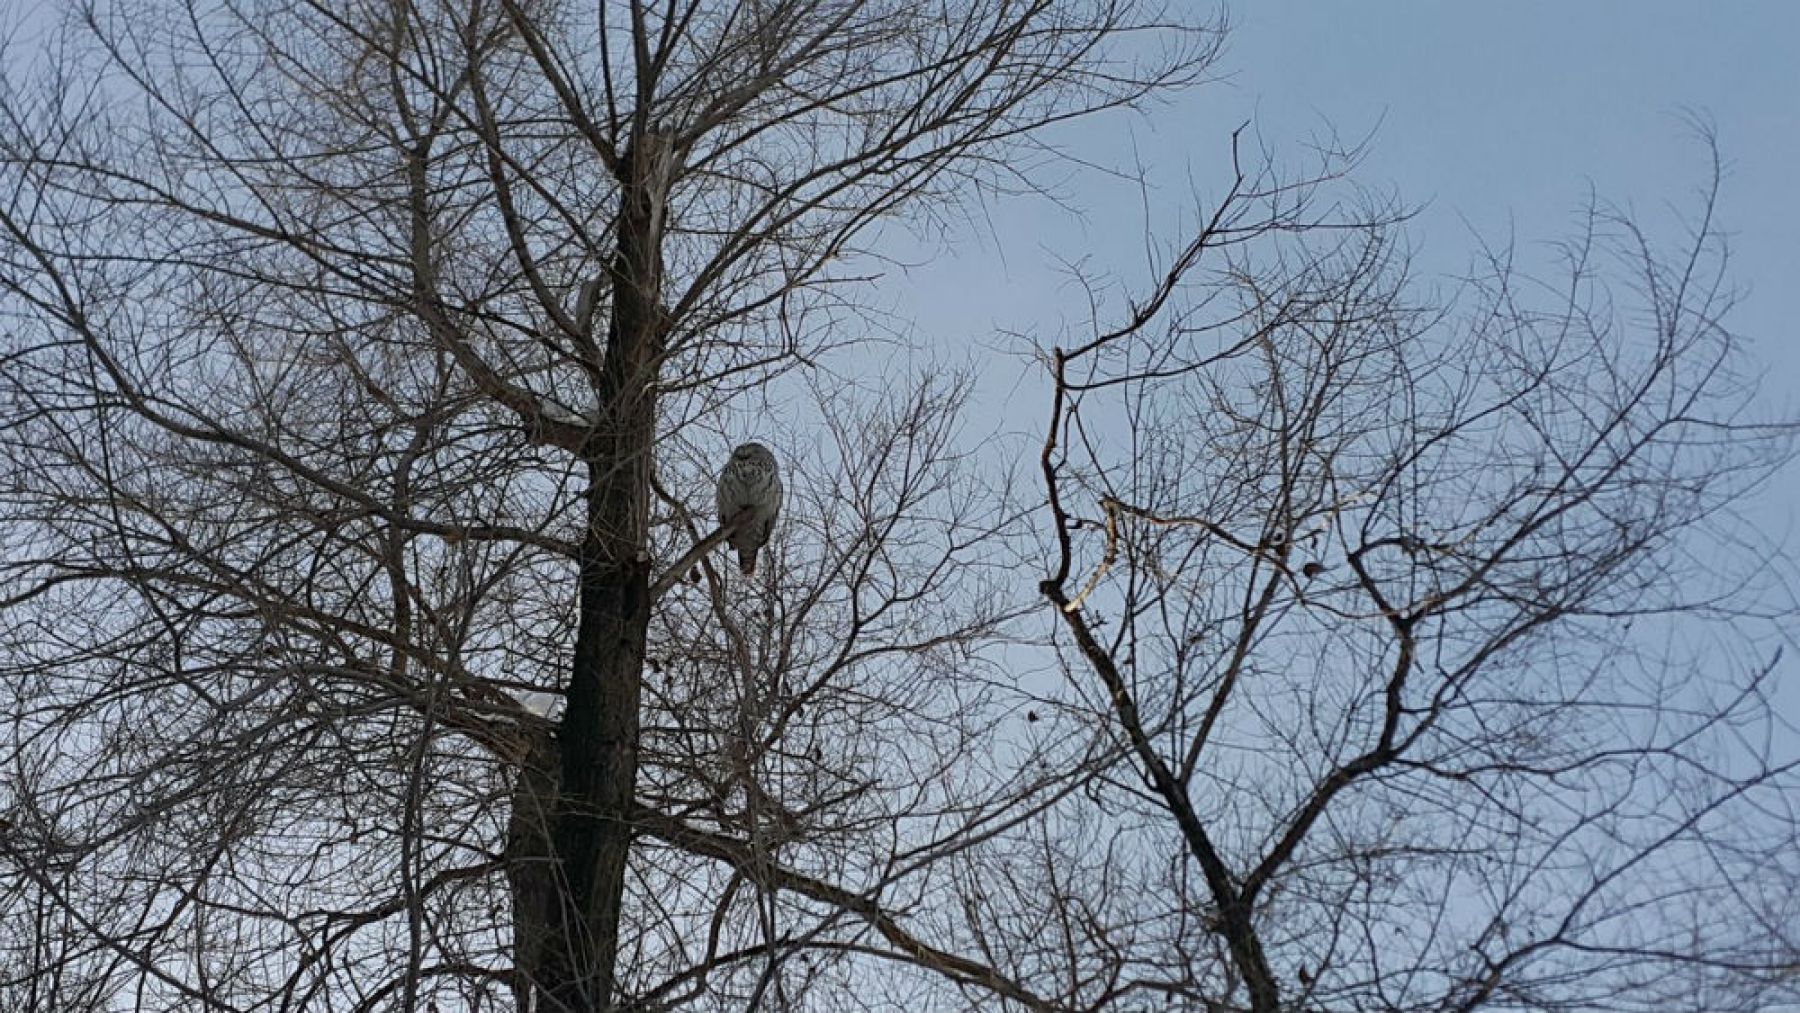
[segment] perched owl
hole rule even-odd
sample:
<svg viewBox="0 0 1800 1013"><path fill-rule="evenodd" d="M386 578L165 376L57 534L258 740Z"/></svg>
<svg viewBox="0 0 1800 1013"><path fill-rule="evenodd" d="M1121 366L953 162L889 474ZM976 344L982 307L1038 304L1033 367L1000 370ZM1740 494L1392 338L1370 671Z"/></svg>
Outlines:
<svg viewBox="0 0 1800 1013"><path fill-rule="evenodd" d="M754 572L758 551L769 539L781 505L782 489L775 457L764 445L754 442L747 442L737 447L719 476L717 487L717 504L721 524L728 522L747 507L753 510L751 517L729 537L729 544L737 551L742 572L748 575Z"/></svg>

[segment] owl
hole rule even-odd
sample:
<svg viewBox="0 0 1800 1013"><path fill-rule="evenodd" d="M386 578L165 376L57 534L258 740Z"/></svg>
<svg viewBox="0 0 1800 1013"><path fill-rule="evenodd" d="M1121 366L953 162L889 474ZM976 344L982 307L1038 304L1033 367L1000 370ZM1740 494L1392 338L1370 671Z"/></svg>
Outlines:
<svg viewBox="0 0 1800 1013"><path fill-rule="evenodd" d="M775 456L761 443L747 442L737 447L719 476L717 487L717 504L721 524L727 523L747 507L753 511L749 519L729 537L729 543L737 552L742 572L747 575L754 573L758 552L769 539L781 505L782 489Z"/></svg>

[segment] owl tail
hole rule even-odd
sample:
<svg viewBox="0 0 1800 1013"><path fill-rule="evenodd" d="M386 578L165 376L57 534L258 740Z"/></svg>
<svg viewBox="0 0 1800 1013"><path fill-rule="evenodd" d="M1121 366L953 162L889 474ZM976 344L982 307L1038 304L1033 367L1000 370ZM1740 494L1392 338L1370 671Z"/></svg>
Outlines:
<svg viewBox="0 0 1800 1013"><path fill-rule="evenodd" d="M740 569L744 575L753 575L755 570L758 549L739 549L738 554Z"/></svg>

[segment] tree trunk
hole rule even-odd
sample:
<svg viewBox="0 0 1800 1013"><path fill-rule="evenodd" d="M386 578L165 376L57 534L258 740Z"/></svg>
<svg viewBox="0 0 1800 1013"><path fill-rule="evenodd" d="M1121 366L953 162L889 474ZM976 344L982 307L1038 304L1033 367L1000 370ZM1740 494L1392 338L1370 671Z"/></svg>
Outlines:
<svg viewBox="0 0 1800 1013"><path fill-rule="evenodd" d="M655 382L668 326L659 304L664 210L676 159L665 134L644 133L622 159L618 249L608 272L613 304L597 390L598 414L582 452L589 474L586 524L579 565L579 618L573 662L559 734L560 780L548 829L555 904L515 904L515 917L550 920L515 933L526 945L517 958L539 1012L595 1013L623 1006L616 985L623 890L633 829L629 822L636 780L640 697L649 614L648 506L655 423Z"/></svg>
<svg viewBox="0 0 1800 1013"><path fill-rule="evenodd" d="M555 739L548 735L535 735L518 767L512 793L505 857L513 916L513 944L516 975L512 986L519 1013L532 1009L532 997L543 970L546 947L552 944L550 929L559 919L561 905L551 847L551 830L560 779L560 762Z"/></svg>

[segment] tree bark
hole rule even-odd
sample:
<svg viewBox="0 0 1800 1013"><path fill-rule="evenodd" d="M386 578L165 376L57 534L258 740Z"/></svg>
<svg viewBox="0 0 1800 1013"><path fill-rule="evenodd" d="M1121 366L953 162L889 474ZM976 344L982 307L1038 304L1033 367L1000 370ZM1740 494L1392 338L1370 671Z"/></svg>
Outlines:
<svg viewBox="0 0 1800 1013"><path fill-rule="evenodd" d="M668 329L660 304L664 212L677 158L666 134L642 130L620 166L621 202L617 231L618 247L607 273L613 301L597 388L597 414L580 453L590 474L579 566L579 615L573 663L557 740L561 775L547 832L556 903L515 905L515 916L549 923L523 926L515 936L526 943L517 958L538 1011L589 1013L621 1008L617 972L623 893L633 829L630 822L638 762L639 708L651 598L648 523L652 448L656 426L655 382Z"/></svg>
<svg viewBox="0 0 1800 1013"><path fill-rule="evenodd" d="M543 971L551 927L558 922L561 908L550 836L560 777L560 760L555 739L548 734L534 736L517 768L516 780L512 790L505 859L513 917L513 949L516 974L512 985L518 1013L532 1009L532 998Z"/></svg>

